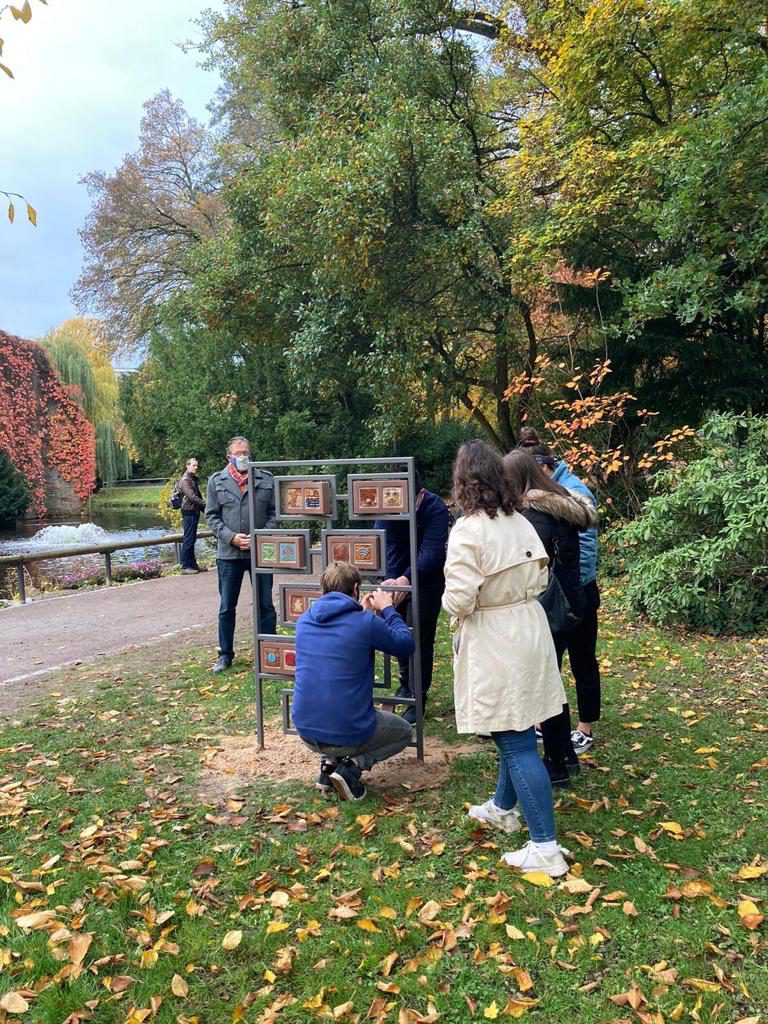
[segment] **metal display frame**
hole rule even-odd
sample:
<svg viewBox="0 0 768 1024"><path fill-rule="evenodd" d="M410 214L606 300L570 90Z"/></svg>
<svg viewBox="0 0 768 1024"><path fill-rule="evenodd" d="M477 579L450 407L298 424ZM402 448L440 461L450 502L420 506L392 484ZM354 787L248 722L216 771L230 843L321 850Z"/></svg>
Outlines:
<svg viewBox="0 0 768 1024"><path fill-rule="evenodd" d="M287 634L265 634L260 631L260 613L258 597L258 576L267 572L282 576L281 570L264 570L255 566L255 536L257 532L253 527L255 520L255 499L254 472L262 471L347 467L363 469L375 466L382 466L381 477L407 479L409 495L409 512L384 514L363 518L351 516L351 484L347 493L335 493L334 516L312 516L313 523L325 524L325 529L333 529L340 502L346 502L351 522L370 523L370 519L407 521L409 525L409 545L412 576L410 585L389 586L381 588L393 592L409 592L411 596L411 630L415 645L414 653L409 660L409 673L414 696L409 698L397 698L390 693L373 693L374 703L392 708L399 705L413 706L415 715L415 734L409 746L415 747L417 759L424 760L424 752L421 647L420 642L419 584L417 568L418 543L416 514L415 459L410 457L392 457L282 461L248 461L248 502L251 530L251 579L252 587L256 730L259 749L264 749L263 680L291 680L291 676L262 672L257 655L260 641L286 640ZM291 687L281 690L283 730L285 734L296 734L290 723L290 701L293 691ZM374 690L392 690L391 655L383 654L383 679L374 679ZM363 590L374 590L380 587L379 582L365 582L366 576L375 577L382 573L363 573ZM308 547L308 563L311 571L314 554L322 560L322 547ZM364 524L360 529L348 530L358 534L372 532ZM285 575L302 575L295 570L286 570ZM279 533L279 525L268 532ZM386 565L386 550L381 554ZM318 478L331 474L316 474ZM364 474L373 477L380 474Z"/></svg>

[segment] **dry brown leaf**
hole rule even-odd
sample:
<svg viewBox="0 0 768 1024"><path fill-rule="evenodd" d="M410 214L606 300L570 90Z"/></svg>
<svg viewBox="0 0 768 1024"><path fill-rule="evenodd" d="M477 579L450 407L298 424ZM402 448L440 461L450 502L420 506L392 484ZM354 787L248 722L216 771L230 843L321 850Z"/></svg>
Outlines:
<svg viewBox="0 0 768 1024"><path fill-rule="evenodd" d="M10 1013L18 1014L26 1012L29 1008L29 1004L25 998L18 992L13 990L6 993L0 1000L0 1009Z"/></svg>
<svg viewBox="0 0 768 1024"><path fill-rule="evenodd" d="M171 990L174 995L180 998L186 998L189 990L188 984L185 979L178 974L174 974L171 983Z"/></svg>
<svg viewBox="0 0 768 1024"><path fill-rule="evenodd" d="M399 955L397 951L392 951L384 957L380 963L381 972L384 977L389 977L394 964L397 960Z"/></svg>
<svg viewBox="0 0 768 1024"><path fill-rule="evenodd" d="M16 918L16 924L21 928L25 930L38 930L45 927L49 923L57 918L57 913L52 910L46 910L36 912Z"/></svg>
<svg viewBox="0 0 768 1024"><path fill-rule="evenodd" d="M68 946L68 955L73 964L78 965L82 964L84 958L93 940L93 933L77 933L70 940Z"/></svg>
<svg viewBox="0 0 768 1024"><path fill-rule="evenodd" d="M430 900L420 909L418 916L422 922L431 922L437 918L442 909L440 903L434 900Z"/></svg>

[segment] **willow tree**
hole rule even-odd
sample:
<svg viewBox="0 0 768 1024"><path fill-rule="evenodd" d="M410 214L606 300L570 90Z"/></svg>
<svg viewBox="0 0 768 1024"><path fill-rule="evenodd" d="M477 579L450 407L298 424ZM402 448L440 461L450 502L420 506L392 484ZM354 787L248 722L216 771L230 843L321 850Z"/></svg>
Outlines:
<svg viewBox="0 0 768 1024"><path fill-rule="evenodd" d="M97 470L98 478L105 484L129 477L131 470L131 446L119 406L119 383L109 358L108 348L100 332L97 322L83 318L71 318L39 340L47 350L60 378L95 429Z"/></svg>

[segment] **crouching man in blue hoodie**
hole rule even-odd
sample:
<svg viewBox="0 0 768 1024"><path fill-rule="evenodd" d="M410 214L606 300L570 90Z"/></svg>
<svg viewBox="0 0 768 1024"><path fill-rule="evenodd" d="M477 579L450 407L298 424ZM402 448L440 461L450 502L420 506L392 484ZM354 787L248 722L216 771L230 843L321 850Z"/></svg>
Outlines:
<svg viewBox="0 0 768 1024"><path fill-rule="evenodd" d="M410 657L415 647L410 630L394 608L391 593L380 590L368 594L360 601L361 575L357 568L345 562L332 562L321 577L322 596L298 620L296 630L296 667L291 716L301 740L321 756L321 769L315 787L328 797L334 788L342 800L362 800L367 792L361 781L361 773L402 751L411 741L411 725L400 716L373 708L374 652L378 650L396 657Z"/></svg>

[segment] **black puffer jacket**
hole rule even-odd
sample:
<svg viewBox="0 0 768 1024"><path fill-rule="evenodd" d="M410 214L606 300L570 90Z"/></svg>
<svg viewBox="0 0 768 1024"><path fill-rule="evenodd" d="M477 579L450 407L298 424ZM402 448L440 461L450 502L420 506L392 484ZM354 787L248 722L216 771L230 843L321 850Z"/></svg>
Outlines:
<svg viewBox="0 0 768 1024"><path fill-rule="evenodd" d="M556 575L575 614L582 614L583 596L580 584L580 564L579 533L597 524L597 513L586 499L574 494L564 496L545 491L532 490L523 495L521 513L533 526L543 543L552 564L555 564L555 550L557 549Z"/></svg>

